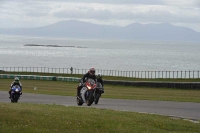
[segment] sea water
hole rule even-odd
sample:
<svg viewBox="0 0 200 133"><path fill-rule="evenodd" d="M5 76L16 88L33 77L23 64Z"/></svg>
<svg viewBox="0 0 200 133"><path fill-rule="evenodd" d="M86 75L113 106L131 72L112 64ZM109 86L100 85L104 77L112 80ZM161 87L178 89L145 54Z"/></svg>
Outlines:
<svg viewBox="0 0 200 133"><path fill-rule="evenodd" d="M160 42L154 41L148 42L132 40L115 40L93 39L77 39L61 38L39 37L15 36L4 36L0 35L0 67L39 67L62 68L69 68L71 67L79 69L88 69L91 67L95 67L96 69L107 70L137 71L175 71L196 70L200 70L200 43L178 42ZM42 45L40 46L24 46L27 44ZM54 47L46 45L57 45Z"/></svg>

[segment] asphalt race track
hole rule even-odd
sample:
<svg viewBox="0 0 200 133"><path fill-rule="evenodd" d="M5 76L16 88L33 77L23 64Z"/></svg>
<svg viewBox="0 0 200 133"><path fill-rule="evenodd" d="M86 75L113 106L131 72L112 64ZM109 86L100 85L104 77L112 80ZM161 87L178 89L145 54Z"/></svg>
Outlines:
<svg viewBox="0 0 200 133"><path fill-rule="evenodd" d="M183 102L179 102L159 101L139 100L132 100L114 99L100 98L100 100L98 104L97 105L93 104L91 106L87 106L85 103L81 106L84 107L88 107L103 108L116 110L127 111L139 112L144 113L157 114L186 119L196 121L200 120L200 103ZM23 94L20 99L19 102L28 103L49 104L55 104L69 106L78 106L76 103L76 97L69 96L65 96L49 95L39 94L23 93ZM9 96L7 91L0 91L0 102L3 102L10 103L10 99L8 98Z"/></svg>

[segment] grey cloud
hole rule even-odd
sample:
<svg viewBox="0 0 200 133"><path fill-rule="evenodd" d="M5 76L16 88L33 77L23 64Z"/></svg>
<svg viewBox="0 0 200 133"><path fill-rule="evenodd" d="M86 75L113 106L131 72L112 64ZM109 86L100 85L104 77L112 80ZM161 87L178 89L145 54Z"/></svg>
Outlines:
<svg viewBox="0 0 200 133"><path fill-rule="evenodd" d="M35 1L31 0L20 0L22 1L17 1L21 3L27 4L32 3L30 4L45 3L49 3L54 2L58 3L61 2L66 3L68 2L73 3L77 2L75 3L92 3L109 4L133 4L150 5L177 5L175 6L181 5L181 7L183 3L187 3L186 6L185 4L186 7L189 2L190 7L191 5L194 6L200 6L200 1L198 0L55 0L57 1L53 0L33 0ZM12 2L12 0L0 0L0 4L3 3L8 2Z"/></svg>
<svg viewBox="0 0 200 133"><path fill-rule="evenodd" d="M19 21L20 22L24 21L25 22L30 21L36 19L41 23L45 23L53 20L54 22L65 19L65 20L70 19L84 19L102 22L106 22L111 21L115 24L115 22L120 22L124 21L129 22L141 22L145 23L152 22L157 22L180 23L200 23L200 8L197 7L200 5L200 0L192 0L188 1L184 0L56 0L58 1L52 0L34 0L36 1L28 0L13 1L11 0L0 0L0 15L1 13L0 19L6 19L10 21L15 20L15 22Z"/></svg>
<svg viewBox="0 0 200 133"><path fill-rule="evenodd" d="M48 15L49 11L51 10L50 5L46 4L48 3L40 2L35 2L27 0L27 1L24 2L22 1L19 2L13 1L4 2L4 7L3 5L1 9L0 10L1 13L1 10L5 12L10 15L10 17L14 16L18 17L17 16L23 17L21 16L34 17L39 17Z"/></svg>
<svg viewBox="0 0 200 133"><path fill-rule="evenodd" d="M29 16L36 17L40 17L48 15L48 12L44 11L39 11L41 12L34 11L36 12L26 12L26 15Z"/></svg>
<svg viewBox="0 0 200 133"><path fill-rule="evenodd" d="M111 9L108 7L104 6L104 9L98 8L100 9L95 9L95 7L85 6L81 8L70 8L70 10L66 9L68 8L52 13L55 17L59 17L65 19L70 18L87 19L108 20L112 19L121 20L131 20L141 22L187 22L185 23L194 22L200 22L200 14L194 14L194 12L196 12L189 8L188 9L184 8L185 9L180 8L178 9L170 8L166 6L158 8L158 6L154 7L154 6L149 7L149 6L141 8L140 10L140 7L134 6L128 6L130 7L124 6L118 7L114 7ZM119 9L124 9L120 11L119 10Z"/></svg>
<svg viewBox="0 0 200 133"><path fill-rule="evenodd" d="M183 3L186 3L185 6L188 6L188 2L190 6L195 6L199 7L200 5L200 1L198 0L57 0L57 2L70 2L74 3L72 2L85 3L93 3L110 4L133 4L150 5L170 5L181 6L185 4ZM42 0L45 1L54 1L55 3L55 0Z"/></svg>
<svg viewBox="0 0 200 133"><path fill-rule="evenodd" d="M106 10L96 10L92 8L83 8L85 9L76 10L72 10L68 11L68 10L56 12L52 14L56 17L67 18L68 18L89 19L112 19L113 15L112 14L109 10L105 9Z"/></svg>
<svg viewBox="0 0 200 133"><path fill-rule="evenodd" d="M200 15L193 13L194 12L199 12L200 10L199 8L194 9L194 8L173 7L162 5L150 5L152 6L146 5L126 5L122 4L117 5L97 4L92 3L92 2L111 3L120 3L118 2L125 3L149 3L153 4L154 3L158 3L162 4L167 1L167 0L153 0L150 3L145 0L115 0L117 1L111 0L82 0L84 2L91 2L87 4L85 3L72 3L80 1L80 0L75 0L71 3L72 0L66 0L60 3L59 2L63 0L59 0L54 2L49 2L49 0L37 1L26 0L17 2L17 8L12 7L12 11L10 15L19 13L30 18L31 17L41 17L45 16L54 17L60 19L67 19L71 18L80 19L85 19L108 20L112 19L121 20L131 20L141 22L139 21L146 22L188 22L186 23L193 22L200 22ZM193 0L196 4L200 2ZM172 0L168 0L169 3L173 2ZM10 5L11 4L7 5L7 10Z"/></svg>
<svg viewBox="0 0 200 133"><path fill-rule="evenodd" d="M198 2L197 0L195 4L199 7L200 7L200 1L198 0Z"/></svg>
<svg viewBox="0 0 200 133"><path fill-rule="evenodd" d="M163 1L164 0L57 0L59 3L59 1L62 2L71 2L86 3L99 3L104 4L102 3L109 4L138 4L153 5L157 5L164 4ZM53 0L44 0L47 1L55 1Z"/></svg>
<svg viewBox="0 0 200 133"><path fill-rule="evenodd" d="M29 8L24 9L24 14L25 12L26 16L35 17L40 17L49 15L49 13L51 10L51 8L45 6L39 5L39 7L35 6L32 6Z"/></svg>
<svg viewBox="0 0 200 133"><path fill-rule="evenodd" d="M5 0L0 0L0 10L2 10L4 8L5 4L7 1Z"/></svg>
<svg viewBox="0 0 200 133"><path fill-rule="evenodd" d="M0 5L8 1L9 0L0 0Z"/></svg>

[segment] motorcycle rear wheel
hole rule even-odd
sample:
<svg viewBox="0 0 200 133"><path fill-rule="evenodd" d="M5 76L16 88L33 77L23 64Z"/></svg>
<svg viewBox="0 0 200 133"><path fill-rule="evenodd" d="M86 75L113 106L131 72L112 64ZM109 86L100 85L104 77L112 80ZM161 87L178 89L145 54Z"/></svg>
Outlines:
<svg viewBox="0 0 200 133"><path fill-rule="evenodd" d="M100 94L96 94L95 98L95 102L94 100L95 104L99 104L98 103L100 97Z"/></svg>

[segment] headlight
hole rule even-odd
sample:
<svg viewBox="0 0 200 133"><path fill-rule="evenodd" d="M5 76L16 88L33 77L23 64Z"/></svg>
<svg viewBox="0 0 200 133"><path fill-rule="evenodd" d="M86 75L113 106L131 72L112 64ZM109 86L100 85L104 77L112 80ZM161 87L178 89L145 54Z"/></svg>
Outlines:
<svg viewBox="0 0 200 133"><path fill-rule="evenodd" d="M87 86L88 89L91 89L91 86Z"/></svg>
<svg viewBox="0 0 200 133"><path fill-rule="evenodd" d="M20 90L17 89L14 91L18 92Z"/></svg>

